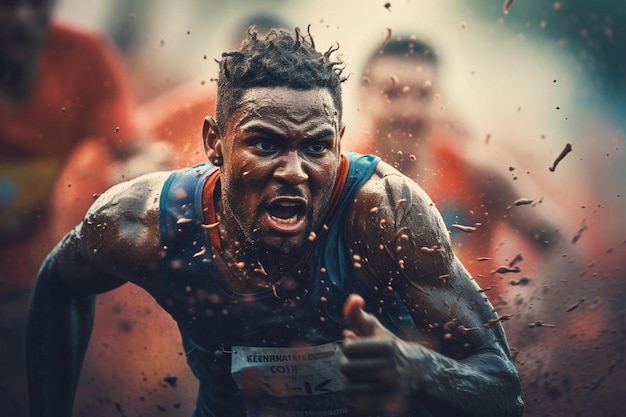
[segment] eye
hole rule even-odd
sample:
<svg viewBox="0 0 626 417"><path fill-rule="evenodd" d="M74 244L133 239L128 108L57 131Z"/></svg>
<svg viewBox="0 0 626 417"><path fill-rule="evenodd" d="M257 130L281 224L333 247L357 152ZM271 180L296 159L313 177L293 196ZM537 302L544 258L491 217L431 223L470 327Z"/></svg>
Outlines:
<svg viewBox="0 0 626 417"><path fill-rule="evenodd" d="M275 152L277 149L276 145L270 140L264 139L266 140L260 140L254 143L253 146L256 150L267 153Z"/></svg>
<svg viewBox="0 0 626 417"><path fill-rule="evenodd" d="M305 149L307 152L316 154L320 154L324 152L328 149L328 145L324 142L316 142L309 144Z"/></svg>

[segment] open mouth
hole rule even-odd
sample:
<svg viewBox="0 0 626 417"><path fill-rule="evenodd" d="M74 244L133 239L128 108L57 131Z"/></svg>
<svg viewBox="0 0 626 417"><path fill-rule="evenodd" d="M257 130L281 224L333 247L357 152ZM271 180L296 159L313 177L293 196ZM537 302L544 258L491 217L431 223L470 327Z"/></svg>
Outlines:
<svg viewBox="0 0 626 417"><path fill-rule="evenodd" d="M298 232L305 226L306 220L305 212L306 210L306 202L303 198L297 197L281 197L272 200L266 207L266 211L267 215L265 219L269 228L281 233L294 233Z"/></svg>

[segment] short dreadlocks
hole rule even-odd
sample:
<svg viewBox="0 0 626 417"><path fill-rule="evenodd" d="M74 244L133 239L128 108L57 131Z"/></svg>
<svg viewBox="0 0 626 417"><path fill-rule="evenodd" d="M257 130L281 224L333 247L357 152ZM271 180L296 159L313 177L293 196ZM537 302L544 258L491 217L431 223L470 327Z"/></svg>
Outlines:
<svg viewBox="0 0 626 417"><path fill-rule="evenodd" d="M234 112L246 90L255 87L278 87L282 86L300 90L306 90L316 88L327 88L331 94L341 121L342 111L342 100L341 83L348 78L342 76L345 65L339 58L334 59L330 56L338 50L338 45L330 48L324 53L317 52L312 35L307 30L307 36L302 35L300 29L296 28L293 33L283 29L271 29L265 38L260 38L252 29L248 29L248 36L238 51L222 53L222 60L218 61L220 69L218 81L218 94L216 108L216 117L221 130L224 129L224 124Z"/></svg>

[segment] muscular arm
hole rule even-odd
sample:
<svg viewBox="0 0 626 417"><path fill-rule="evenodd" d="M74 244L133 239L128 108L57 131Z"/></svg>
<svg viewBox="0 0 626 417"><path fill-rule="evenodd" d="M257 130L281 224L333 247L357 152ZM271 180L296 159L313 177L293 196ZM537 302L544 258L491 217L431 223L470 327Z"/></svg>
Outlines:
<svg viewBox="0 0 626 417"><path fill-rule="evenodd" d="M519 416L523 409L518 376L511 360L503 330L491 305L453 253L444 224L428 197L412 182L385 165L381 165L377 173L361 191L356 201L348 239L355 253L368 255L361 269L365 282L373 289L390 288L397 292L408 307L422 337L419 341L403 341L390 334L370 315L356 314L357 320L349 319L354 311L346 313L351 331L347 332L343 367L352 383L348 388L356 392L353 398L394 395L386 398L404 399L412 410L421 405L437 416Z"/></svg>
<svg viewBox="0 0 626 417"><path fill-rule="evenodd" d="M26 347L31 414L35 416L70 416L76 387L85 353L89 342L94 318L96 294L110 290L128 281L134 282L153 294L158 290L159 241L158 224L158 195L163 174L154 174L113 188L101 196L88 212L82 224L71 231L46 258L38 276L32 300L27 324Z"/></svg>

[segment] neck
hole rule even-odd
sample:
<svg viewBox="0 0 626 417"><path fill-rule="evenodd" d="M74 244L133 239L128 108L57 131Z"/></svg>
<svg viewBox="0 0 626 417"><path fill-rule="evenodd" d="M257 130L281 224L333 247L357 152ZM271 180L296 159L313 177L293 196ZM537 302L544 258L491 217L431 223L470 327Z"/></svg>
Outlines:
<svg viewBox="0 0 626 417"><path fill-rule="evenodd" d="M232 290L239 293L251 293L285 284L285 280L291 278L291 275L296 273L294 266L294 259L299 259L303 257L300 249L294 249L289 254L270 248L264 248L250 241L241 230L235 219L223 210L221 202L216 202L216 209L222 215L218 215L218 225L221 249L215 252L216 260L225 284ZM293 254L295 250L299 254Z"/></svg>

